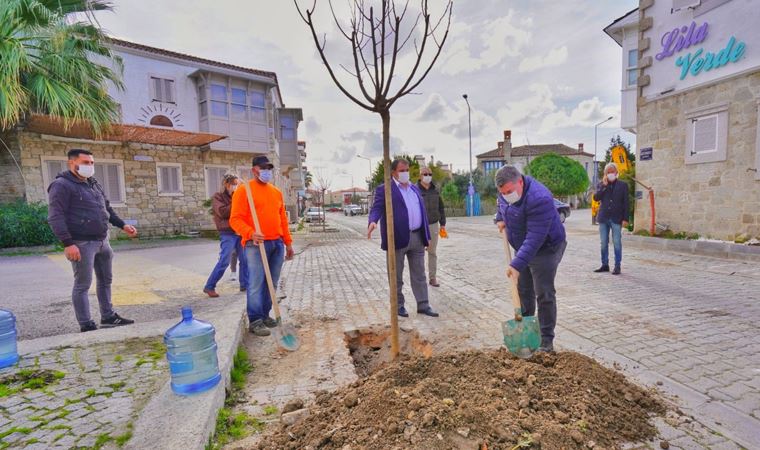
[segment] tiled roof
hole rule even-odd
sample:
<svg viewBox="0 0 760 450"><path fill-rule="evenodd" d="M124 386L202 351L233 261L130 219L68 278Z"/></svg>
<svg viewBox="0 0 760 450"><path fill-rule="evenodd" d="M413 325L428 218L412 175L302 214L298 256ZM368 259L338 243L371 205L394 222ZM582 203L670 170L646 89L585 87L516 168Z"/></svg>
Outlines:
<svg viewBox="0 0 760 450"><path fill-rule="evenodd" d="M513 147L511 153L512 157L536 156L551 152L566 156L575 155L580 155L589 157L593 157L592 154L579 151L577 148L573 148L563 144L544 144L542 145L529 145ZM477 158L482 159L503 158L504 154L502 148L497 148L486 152L476 155Z"/></svg>
<svg viewBox="0 0 760 450"><path fill-rule="evenodd" d="M88 124L81 122L70 124L67 128L62 121L54 117L43 115L32 115L25 126L24 130L44 134L72 138L83 139L122 142L128 142L175 146L200 147L225 138L227 136L205 133L199 133L183 131L167 128L158 128L133 125L112 124L110 129L101 136L96 136Z"/></svg>

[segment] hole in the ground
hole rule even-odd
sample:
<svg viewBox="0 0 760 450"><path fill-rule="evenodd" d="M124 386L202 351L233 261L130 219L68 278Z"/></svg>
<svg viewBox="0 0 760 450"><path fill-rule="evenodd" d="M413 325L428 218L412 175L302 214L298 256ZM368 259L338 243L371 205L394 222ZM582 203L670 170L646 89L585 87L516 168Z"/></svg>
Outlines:
<svg viewBox="0 0 760 450"><path fill-rule="evenodd" d="M375 326L362 329L345 332L345 340L354 364L357 375L364 377L373 373L383 364L391 361L391 349L390 326ZM433 352L432 344L422 339L416 330L405 330L399 329L399 346L400 354L407 355L418 355L427 358L431 356Z"/></svg>

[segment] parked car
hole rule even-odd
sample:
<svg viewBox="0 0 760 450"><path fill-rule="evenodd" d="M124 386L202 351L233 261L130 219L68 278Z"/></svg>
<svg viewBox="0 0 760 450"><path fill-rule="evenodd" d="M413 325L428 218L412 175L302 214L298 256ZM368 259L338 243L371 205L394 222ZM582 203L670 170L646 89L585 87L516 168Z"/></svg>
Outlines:
<svg viewBox="0 0 760 450"><path fill-rule="evenodd" d="M321 222L325 220L325 213L322 207L309 207L306 212L304 216L304 220L309 223L316 222Z"/></svg>
<svg viewBox="0 0 760 450"><path fill-rule="evenodd" d="M362 210L361 206L353 204L348 205L344 206L343 211L345 216L351 216L358 215L362 214Z"/></svg>
<svg viewBox="0 0 760 450"><path fill-rule="evenodd" d="M571 209L570 205L554 198L554 203L555 207L559 213L561 222L564 223L566 219L571 213Z"/></svg>
<svg viewBox="0 0 760 450"><path fill-rule="evenodd" d="M571 209L570 205L559 200L553 199L555 207L560 217L561 222L564 223L566 219L571 213ZM495 224L497 221L496 216L498 215L494 214L493 221Z"/></svg>

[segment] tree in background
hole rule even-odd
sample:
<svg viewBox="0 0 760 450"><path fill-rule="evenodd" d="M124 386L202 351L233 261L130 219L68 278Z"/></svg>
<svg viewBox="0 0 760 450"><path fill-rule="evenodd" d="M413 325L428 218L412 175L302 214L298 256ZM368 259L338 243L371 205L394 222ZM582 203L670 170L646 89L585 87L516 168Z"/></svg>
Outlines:
<svg viewBox="0 0 760 450"><path fill-rule="evenodd" d="M108 94L107 83L111 83L119 89L124 88L120 78L122 66L121 61L106 44L108 39L101 30L90 22L71 20L76 16L91 18L94 11L112 10L109 2L98 0L1 0L0 5L0 103L0 130L10 129L23 120L28 113L46 114L62 120L67 126L76 121L87 122L97 134L119 119L119 106Z"/></svg>
<svg viewBox="0 0 760 450"><path fill-rule="evenodd" d="M402 155L395 155L392 159L402 158L409 162L410 170L410 180L415 183L419 179L420 167L419 162L406 153ZM433 181L437 186L441 187L449 178L445 171L430 161L426 166L431 169L433 176ZM383 166L382 162L378 162L373 172L372 179L372 186L378 186L383 183Z"/></svg>
<svg viewBox="0 0 760 450"><path fill-rule="evenodd" d="M462 200L462 196L459 191L457 184L450 182L445 184L441 190L441 195L446 205L453 205L458 206Z"/></svg>
<svg viewBox="0 0 760 450"><path fill-rule="evenodd" d="M616 137L611 138L609 147L606 151L605 156L604 163L599 165L597 175L599 181L603 177L604 167L611 161L612 157L611 153L613 148L618 146L622 146L626 150L626 154L631 165L631 166L635 168L635 154L631 152L630 148L630 144L623 141L619 135L614 136Z"/></svg>
<svg viewBox="0 0 760 450"><path fill-rule="evenodd" d="M528 166L528 171L532 177L536 179L547 187L555 197L564 197L585 192L589 186L589 181L587 173L583 166L578 162L572 159L553 153L547 153L532 160Z"/></svg>
<svg viewBox="0 0 760 450"><path fill-rule="evenodd" d="M306 171L304 178L304 180L305 188L308 189L313 183L313 176L311 172L310 171Z"/></svg>

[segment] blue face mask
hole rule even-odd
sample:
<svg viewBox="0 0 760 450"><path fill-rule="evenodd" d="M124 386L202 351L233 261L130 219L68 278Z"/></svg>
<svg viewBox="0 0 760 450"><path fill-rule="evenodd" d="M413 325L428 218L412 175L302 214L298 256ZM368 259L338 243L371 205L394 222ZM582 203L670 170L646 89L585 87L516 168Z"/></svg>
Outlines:
<svg viewBox="0 0 760 450"><path fill-rule="evenodd" d="M273 174L271 169L261 169L259 173L259 180L264 183L268 183L271 182Z"/></svg>

